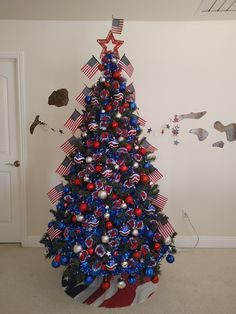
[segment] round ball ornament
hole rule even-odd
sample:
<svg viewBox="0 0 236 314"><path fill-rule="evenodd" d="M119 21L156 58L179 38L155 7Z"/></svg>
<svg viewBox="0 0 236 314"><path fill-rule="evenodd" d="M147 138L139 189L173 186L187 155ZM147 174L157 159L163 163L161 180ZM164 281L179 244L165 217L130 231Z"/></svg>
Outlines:
<svg viewBox="0 0 236 314"><path fill-rule="evenodd" d="M90 96L86 96L85 99L86 104L91 104L92 97Z"/></svg>
<svg viewBox="0 0 236 314"><path fill-rule="evenodd" d="M91 256L94 252L94 249L91 247L87 249L87 251Z"/></svg>
<svg viewBox="0 0 236 314"><path fill-rule="evenodd" d="M134 201L132 196L128 195L125 199L125 202L130 205L134 204Z"/></svg>
<svg viewBox="0 0 236 314"><path fill-rule="evenodd" d="M106 191L104 190L102 190L98 192L98 197L101 199L106 199L107 197L108 196Z"/></svg>
<svg viewBox="0 0 236 314"><path fill-rule="evenodd" d="M143 173L140 177L140 181L144 184L145 184L149 183L150 179L148 175L144 174Z"/></svg>
<svg viewBox="0 0 236 314"><path fill-rule="evenodd" d="M145 271L145 275L148 277L153 277L154 275L154 270L151 268L147 268Z"/></svg>
<svg viewBox="0 0 236 314"><path fill-rule="evenodd" d="M87 156L85 160L87 164L88 163L91 163L93 159L92 158L91 156Z"/></svg>
<svg viewBox="0 0 236 314"><path fill-rule="evenodd" d="M85 176L83 179L84 182L88 182L89 181L89 177Z"/></svg>
<svg viewBox="0 0 236 314"><path fill-rule="evenodd" d="M86 203L81 203L79 206L80 211L83 212L87 211L88 207L88 204Z"/></svg>
<svg viewBox="0 0 236 314"><path fill-rule="evenodd" d="M105 78L103 77L102 76L99 80L101 81L99 82L103 82L101 83L105 82Z"/></svg>
<svg viewBox="0 0 236 314"><path fill-rule="evenodd" d="M120 78L121 74L121 72L117 71L116 70L113 74L113 78L118 79Z"/></svg>
<svg viewBox="0 0 236 314"><path fill-rule="evenodd" d="M88 191L93 191L95 188L95 184L93 183L88 183L86 187Z"/></svg>
<svg viewBox="0 0 236 314"><path fill-rule="evenodd" d="M73 183L76 185L81 185L82 183L80 179L79 178L75 178L77 179L74 179Z"/></svg>
<svg viewBox="0 0 236 314"><path fill-rule="evenodd" d="M99 173L102 171L102 166L100 165L96 165L95 167L95 171Z"/></svg>
<svg viewBox="0 0 236 314"><path fill-rule="evenodd" d="M105 107L105 111L108 112L112 110L113 109L112 105L108 105Z"/></svg>
<svg viewBox="0 0 236 314"><path fill-rule="evenodd" d="M120 166L120 171L123 172L127 172L128 168L125 164L124 164Z"/></svg>
<svg viewBox="0 0 236 314"><path fill-rule="evenodd" d="M113 57L111 60L112 63L117 63L117 59Z"/></svg>
<svg viewBox="0 0 236 314"><path fill-rule="evenodd" d="M105 66L103 64L99 64L98 67L99 72L100 71L104 71L105 70Z"/></svg>
<svg viewBox="0 0 236 314"><path fill-rule="evenodd" d="M130 109L134 110L138 107L137 106L135 102L131 102L133 103L130 103Z"/></svg>
<svg viewBox="0 0 236 314"><path fill-rule="evenodd" d="M166 245L170 245L172 242L172 241L171 237L167 237L164 242L165 242Z"/></svg>
<svg viewBox="0 0 236 314"><path fill-rule="evenodd" d="M69 257L65 255L61 257L61 265L65 265L64 266L68 264L69 262Z"/></svg>
<svg viewBox="0 0 236 314"><path fill-rule="evenodd" d="M118 279L117 287L120 289L124 289L126 286L126 284L124 280L122 279Z"/></svg>
<svg viewBox="0 0 236 314"><path fill-rule="evenodd" d="M133 237L134 236L138 236L139 235L139 231L136 229L135 228L132 232Z"/></svg>
<svg viewBox="0 0 236 314"><path fill-rule="evenodd" d="M78 244L76 244L73 248L73 252L76 254L82 251L82 246Z"/></svg>
<svg viewBox="0 0 236 314"><path fill-rule="evenodd" d="M159 282L159 277L156 275L152 277L151 280L152 282L156 284L157 283Z"/></svg>
<svg viewBox="0 0 236 314"><path fill-rule="evenodd" d="M78 215L76 215L76 219L78 222L82 222L84 220L84 216L80 214Z"/></svg>
<svg viewBox="0 0 236 314"><path fill-rule="evenodd" d="M139 150L139 146L137 145L136 144L134 148L136 151Z"/></svg>
<svg viewBox="0 0 236 314"><path fill-rule="evenodd" d="M116 114L116 118L120 119L122 116L120 112L117 112Z"/></svg>
<svg viewBox="0 0 236 314"><path fill-rule="evenodd" d="M141 257L141 253L139 251L135 251L133 254L133 257L137 259L139 259Z"/></svg>
<svg viewBox="0 0 236 314"><path fill-rule="evenodd" d="M61 260L61 255L57 254L54 258L54 259L56 262L60 262Z"/></svg>
<svg viewBox="0 0 236 314"><path fill-rule="evenodd" d="M101 238L102 243L108 243L109 241L109 237L107 235L103 235Z"/></svg>
<svg viewBox="0 0 236 314"><path fill-rule="evenodd" d="M118 139L119 143L120 142L124 141L124 137L122 136L121 135Z"/></svg>
<svg viewBox="0 0 236 314"><path fill-rule="evenodd" d="M82 138L83 137L87 137L87 135L88 135L86 131L85 131L81 133Z"/></svg>
<svg viewBox="0 0 236 314"><path fill-rule="evenodd" d="M127 204L126 203L122 203L121 206L122 209L126 209L127 208Z"/></svg>
<svg viewBox="0 0 236 314"><path fill-rule="evenodd" d="M109 289L110 287L110 283L106 280L104 280L101 286L102 289L105 290Z"/></svg>
<svg viewBox="0 0 236 314"><path fill-rule="evenodd" d="M124 103L123 106L123 108L127 109L128 107L129 109L129 103Z"/></svg>
<svg viewBox="0 0 236 314"><path fill-rule="evenodd" d="M168 256L167 254L166 261L169 263L173 263L175 261L175 257L174 256L169 254Z"/></svg>
<svg viewBox="0 0 236 314"><path fill-rule="evenodd" d="M136 283L136 277L134 276L129 276L127 280L129 284L133 285L134 284Z"/></svg>
<svg viewBox="0 0 236 314"><path fill-rule="evenodd" d="M104 217L107 221L110 217L110 214L111 213L107 212L104 214Z"/></svg>
<svg viewBox="0 0 236 314"><path fill-rule="evenodd" d="M51 263L52 267L57 268L60 266L60 263L55 261L54 259Z"/></svg>
<svg viewBox="0 0 236 314"><path fill-rule="evenodd" d="M137 169L139 167L139 163L138 162L134 162L133 167L133 168Z"/></svg>
<svg viewBox="0 0 236 314"><path fill-rule="evenodd" d="M119 125L117 121L114 121L111 123L111 127L114 129L118 127Z"/></svg>
<svg viewBox="0 0 236 314"><path fill-rule="evenodd" d="M96 149L100 148L100 142L99 141L96 141L93 143L93 147Z"/></svg>
<svg viewBox="0 0 236 314"><path fill-rule="evenodd" d="M121 265L123 268L127 268L128 266L128 262L126 261L122 261Z"/></svg>
<svg viewBox="0 0 236 314"><path fill-rule="evenodd" d="M129 153L132 149L132 145L130 144L126 144L125 147Z"/></svg>
<svg viewBox="0 0 236 314"><path fill-rule="evenodd" d="M158 243L155 243L154 245L154 249L155 251L159 251L161 247L162 246Z"/></svg>
<svg viewBox="0 0 236 314"><path fill-rule="evenodd" d="M107 221L105 225L106 225L106 229L110 230L111 228L112 230L113 226L112 222L108 221Z"/></svg>
<svg viewBox="0 0 236 314"><path fill-rule="evenodd" d="M147 152L145 148L144 147L140 147L139 149L139 153L142 155L145 155Z"/></svg>
<svg viewBox="0 0 236 314"><path fill-rule="evenodd" d="M91 276L87 276L84 280L85 285L90 285L94 280L95 279Z"/></svg>
<svg viewBox="0 0 236 314"><path fill-rule="evenodd" d="M141 216L143 212L141 208L136 208L134 211L135 215L138 217L140 217Z"/></svg>

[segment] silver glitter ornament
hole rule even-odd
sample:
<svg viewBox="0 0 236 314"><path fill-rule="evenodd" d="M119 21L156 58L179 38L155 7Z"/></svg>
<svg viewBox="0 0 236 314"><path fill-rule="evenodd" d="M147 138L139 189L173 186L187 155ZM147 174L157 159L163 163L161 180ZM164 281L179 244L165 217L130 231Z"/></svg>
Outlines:
<svg viewBox="0 0 236 314"><path fill-rule="evenodd" d="M76 218L78 222L82 222L84 220L84 216L80 214L75 216L77 217Z"/></svg>
<svg viewBox="0 0 236 314"><path fill-rule="evenodd" d="M149 182L150 186L153 186L155 184L151 181Z"/></svg>
<svg viewBox="0 0 236 314"><path fill-rule="evenodd" d="M89 181L89 177L85 176L83 179L84 182L88 182Z"/></svg>
<svg viewBox="0 0 236 314"><path fill-rule="evenodd" d="M106 204L105 209L109 209L109 206L107 205Z"/></svg>
<svg viewBox="0 0 236 314"><path fill-rule="evenodd" d="M102 190L98 192L98 197L101 199L106 199L107 197L107 192L103 190Z"/></svg>
<svg viewBox="0 0 236 314"><path fill-rule="evenodd" d="M122 203L121 206L122 209L126 209L127 208L127 204L126 203Z"/></svg>
<svg viewBox="0 0 236 314"><path fill-rule="evenodd" d="M82 246L78 244L76 244L73 248L74 253L76 254L82 251Z"/></svg>
<svg viewBox="0 0 236 314"><path fill-rule="evenodd" d="M87 137L87 132L85 131L81 133L82 137Z"/></svg>
<svg viewBox="0 0 236 314"><path fill-rule="evenodd" d="M93 159L92 158L91 156L87 156L85 160L87 164L88 163L91 163Z"/></svg>
<svg viewBox="0 0 236 314"><path fill-rule="evenodd" d="M124 268L128 267L128 262L127 261L123 261L121 264L122 267Z"/></svg>
<svg viewBox="0 0 236 314"><path fill-rule="evenodd" d="M120 112L117 112L116 114L116 118L121 118L122 116Z"/></svg>
<svg viewBox="0 0 236 314"><path fill-rule="evenodd" d="M106 81L104 77L101 77L100 80L100 82L105 82Z"/></svg>
<svg viewBox="0 0 236 314"><path fill-rule="evenodd" d="M108 212L107 211L104 215L104 216L105 219L109 219L110 217L110 213Z"/></svg>
<svg viewBox="0 0 236 314"><path fill-rule="evenodd" d="M101 238L102 243L108 243L109 241L109 237L107 235L103 235Z"/></svg>
<svg viewBox="0 0 236 314"><path fill-rule="evenodd" d="M101 113L105 113L105 110L103 109L102 108Z"/></svg>
<svg viewBox="0 0 236 314"><path fill-rule="evenodd" d="M166 245L168 245L172 243L172 241L171 237L167 237L164 242L165 242Z"/></svg>
<svg viewBox="0 0 236 314"><path fill-rule="evenodd" d="M136 150L140 149L138 148L140 147L136 145L134 148Z"/></svg>
<svg viewBox="0 0 236 314"><path fill-rule="evenodd" d="M116 58L112 58L111 60L113 63L117 63L117 59Z"/></svg>
<svg viewBox="0 0 236 314"><path fill-rule="evenodd" d="M133 168L137 169L139 167L139 163L138 162L134 162L133 167Z"/></svg>
<svg viewBox="0 0 236 314"><path fill-rule="evenodd" d="M120 289L124 289L126 286L126 284L124 280L123 279L119 279L117 285L118 288Z"/></svg>
<svg viewBox="0 0 236 314"><path fill-rule="evenodd" d="M113 167L117 170L119 169L119 165L117 164Z"/></svg>
<svg viewBox="0 0 236 314"><path fill-rule="evenodd" d="M119 143L120 142L124 141L124 137L122 136L121 135L118 139Z"/></svg>
<svg viewBox="0 0 236 314"><path fill-rule="evenodd" d="M134 229L132 232L133 237L134 236L138 236L139 232L137 229Z"/></svg>

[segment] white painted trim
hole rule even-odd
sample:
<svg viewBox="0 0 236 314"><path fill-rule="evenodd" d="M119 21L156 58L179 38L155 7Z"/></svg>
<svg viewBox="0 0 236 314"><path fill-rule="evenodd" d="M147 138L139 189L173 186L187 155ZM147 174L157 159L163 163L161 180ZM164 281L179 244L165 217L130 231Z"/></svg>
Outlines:
<svg viewBox="0 0 236 314"><path fill-rule="evenodd" d="M236 236L200 236L199 243L197 247L198 248L236 248ZM196 237L192 236L177 236L175 240L175 244L177 248L194 248L195 242L196 244ZM28 236L27 241L26 241L24 246L29 247L41 247L43 246L39 242L42 237L43 236Z"/></svg>
<svg viewBox="0 0 236 314"><path fill-rule="evenodd" d="M21 234L21 240L22 246L26 246L28 241L27 236L27 211L26 188L26 178L27 178L26 174L27 166L27 145L26 140L27 136L26 119L25 91L24 86L24 52L0 52L0 59L11 59L15 60L16 64L17 75L17 79L18 87L17 85L18 107L18 112L17 116L19 124L19 133L18 137L19 141L19 159L21 164L19 168L20 183L20 205L19 203L20 210L21 222L20 220Z"/></svg>

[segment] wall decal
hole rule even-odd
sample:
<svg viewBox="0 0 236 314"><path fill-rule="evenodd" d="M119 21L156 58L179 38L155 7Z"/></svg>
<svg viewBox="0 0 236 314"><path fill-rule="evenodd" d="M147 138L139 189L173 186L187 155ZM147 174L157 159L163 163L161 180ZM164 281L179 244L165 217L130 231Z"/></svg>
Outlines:
<svg viewBox="0 0 236 314"><path fill-rule="evenodd" d="M67 106L69 99L68 94L68 90L64 88L61 89L57 90L58 91L53 91L51 95L50 95L48 99L48 103L49 105L53 105L57 107Z"/></svg>
<svg viewBox="0 0 236 314"><path fill-rule="evenodd" d="M55 132L55 129L50 127L46 122L39 120L39 115L36 115L36 116L33 122L30 126L30 132L32 135L34 131L36 127L36 126L40 125L44 126L48 126L51 130L51 131ZM58 132L61 134L65 133L62 131L64 130L59 129Z"/></svg>
<svg viewBox="0 0 236 314"><path fill-rule="evenodd" d="M198 137L199 141L203 141L204 140L208 137L209 133L209 132L204 129L200 128L195 128L197 129L193 129L189 130L189 133L194 134Z"/></svg>
<svg viewBox="0 0 236 314"><path fill-rule="evenodd" d="M207 112L208 111L201 111L203 112L198 112L196 113L192 112L188 114L184 114L176 115L175 116L178 120L179 121L183 120L184 119L199 119L203 117Z"/></svg>
<svg viewBox="0 0 236 314"><path fill-rule="evenodd" d="M225 132L226 134L227 141L235 141L236 139L236 123L232 123L225 126L219 121L217 121L214 123L214 127L217 131L221 132Z"/></svg>
<svg viewBox="0 0 236 314"><path fill-rule="evenodd" d="M214 143L213 142L212 146L215 147L223 148L224 146L224 142L222 141L218 141Z"/></svg>

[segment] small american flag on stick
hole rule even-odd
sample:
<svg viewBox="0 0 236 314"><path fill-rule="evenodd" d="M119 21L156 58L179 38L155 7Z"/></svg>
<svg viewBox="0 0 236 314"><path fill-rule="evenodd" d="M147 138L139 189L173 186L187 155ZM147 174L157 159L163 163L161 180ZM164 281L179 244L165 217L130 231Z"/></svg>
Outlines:
<svg viewBox="0 0 236 314"><path fill-rule="evenodd" d="M161 234L164 239L165 239L170 236L174 235L176 233L172 226L168 221L166 224L162 225L161 224L158 228L159 233Z"/></svg>
<svg viewBox="0 0 236 314"><path fill-rule="evenodd" d="M151 145L146 139L142 141L141 146L147 150L149 152L153 152L157 151L157 147L156 149L153 145Z"/></svg>
<svg viewBox="0 0 236 314"><path fill-rule="evenodd" d="M119 63L120 64L122 69L127 73L129 77L131 77L133 73L134 69L132 65L128 59L125 55L125 53L120 60Z"/></svg>
<svg viewBox="0 0 236 314"><path fill-rule="evenodd" d="M154 184L160 180L163 176L159 171L159 170L155 168L155 169L149 176L150 179Z"/></svg>
<svg viewBox="0 0 236 314"><path fill-rule="evenodd" d="M85 87L81 93L77 96L75 100L79 103L84 106L85 104L85 97L90 95L92 94L92 90L89 87L85 86Z"/></svg>
<svg viewBox="0 0 236 314"><path fill-rule="evenodd" d="M124 19L121 19L113 18L112 23L112 33L119 34L121 34L123 29Z"/></svg>
<svg viewBox="0 0 236 314"><path fill-rule="evenodd" d="M59 167L57 168L56 173L62 176L64 175L68 175L70 171L70 168L72 164L72 160L66 156L65 158Z"/></svg>
<svg viewBox="0 0 236 314"><path fill-rule="evenodd" d="M63 194L63 185L62 183L56 186L47 193L47 194L49 198L53 205Z"/></svg>
<svg viewBox="0 0 236 314"><path fill-rule="evenodd" d="M97 59L93 56L92 57L81 69L81 70L90 80L93 77L98 70L99 63Z"/></svg>
<svg viewBox="0 0 236 314"><path fill-rule="evenodd" d="M65 143L60 146L60 147L65 153L65 154L69 155L70 153L75 152L76 148L74 145L74 144L77 139L75 136L72 136L72 137L68 139Z"/></svg>
<svg viewBox="0 0 236 314"><path fill-rule="evenodd" d="M151 203L156 206L162 210L165 206L167 202L168 198L159 194L158 195L156 199L151 198Z"/></svg>
<svg viewBox="0 0 236 314"><path fill-rule="evenodd" d="M47 231L49 237L51 241L56 238L58 238L62 231L58 229L55 229L54 226L51 226Z"/></svg>
<svg viewBox="0 0 236 314"><path fill-rule="evenodd" d="M65 122L64 126L65 126L74 133L81 124L83 122L84 118L85 117L81 114L75 109L75 110L68 120Z"/></svg>

